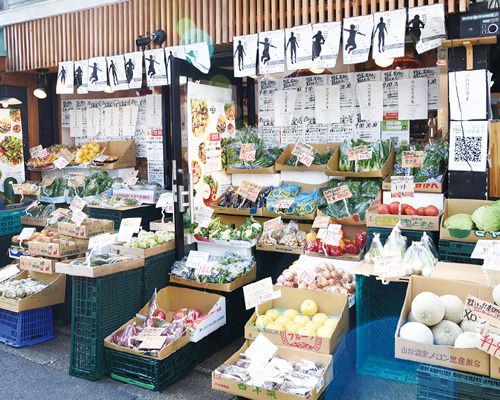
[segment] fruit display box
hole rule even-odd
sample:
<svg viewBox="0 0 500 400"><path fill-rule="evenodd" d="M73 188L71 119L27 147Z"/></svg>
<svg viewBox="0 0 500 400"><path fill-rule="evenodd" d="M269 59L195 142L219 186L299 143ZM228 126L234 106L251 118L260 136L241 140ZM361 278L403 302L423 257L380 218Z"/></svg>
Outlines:
<svg viewBox="0 0 500 400"><path fill-rule="evenodd" d="M114 225L113 221L109 220L104 220L88 218L83 221L83 223L79 226L72 222L59 222L57 226L58 226L58 233L68 236L79 238L89 238L101 234L109 232L112 233L114 230Z"/></svg>
<svg viewBox="0 0 500 400"><path fill-rule="evenodd" d="M145 262L145 258L135 258L130 260L118 262L113 264L105 264L93 267L85 263L86 259L87 258L75 259L83 262L78 265L71 265L71 262L76 260L68 260L57 262L55 265L55 272L74 276L78 276L94 278L100 277L143 267Z"/></svg>
<svg viewBox="0 0 500 400"><path fill-rule="evenodd" d="M175 249L175 241L170 241L170 242L155 246L147 249L137 248L126 246L125 247L123 243L119 244L111 245L110 252L111 254L126 255L137 257L146 258L170 251Z"/></svg>

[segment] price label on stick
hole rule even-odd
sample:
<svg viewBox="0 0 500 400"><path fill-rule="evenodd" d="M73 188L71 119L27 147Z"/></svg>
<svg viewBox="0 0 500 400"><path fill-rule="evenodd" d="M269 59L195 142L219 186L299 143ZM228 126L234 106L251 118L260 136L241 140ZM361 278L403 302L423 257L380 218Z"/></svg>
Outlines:
<svg viewBox="0 0 500 400"><path fill-rule="evenodd" d="M360 153L359 152L357 160L370 160L372 157L372 151L365 151Z"/></svg>
<svg viewBox="0 0 500 400"><path fill-rule="evenodd" d="M255 161L256 154L255 145L254 143L243 143L242 145L241 143L240 154L240 160L243 161L250 162Z"/></svg>
<svg viewBox="0 0 500 400"><path fill-rule="evenodd" d="M471 259L486 259L490 257L496 256L496 257L500 258L500 241L494 240L478 240L471 255Z"/></svg>
<svg viewBox="0 0 500 400"><path fill-rule="evenodd" d="M328 204L332 204L338 201L348 199L352 197L352 193L350 191L349 187L346 185L341 185L324 191L323 194Z"/></svg>
<svg viewBox="0 0 500 400"><path fill-rule="evenodd" d="M348 160L351 161L356 161L362 159L371 159L371 151L368 151L368 147L366 146L358 146L352 148L348 150L347 155ZM370 152L370 157L368 158L360 158L360 154L363 157L367 157L368 152L369 154Z"/></svg>
<svg viewBox="0 0 500 400"><path fill-rule="evenodd" d="M330 217L326 215L320 215L316 216L312 226L312 228L327 228L330 222Z"/></svg>
<svg viewBox="0 0 500 400"><path fill-rule="evenodd" d="M391 198L410 198L414 197L415 189L414 176L391 176Z"/></svg>
<svg viewBox="0 0 500 400"><path fill-rule="evenodd" d="M259 194L262 189L262 187L251 182L247 181L243 181L239 187L238 186L237 194L253 202L255 202L256 201Z"/></svg>
<svg viewBox="0 0 500 400"><path fill-rule="evenodd" d="M287 210L291 207L295 200L293 199L295 198L281 198L276 201L276 208L279 209L283 209Z"/></svg>
<svg viewBox="0 0 500 400"><path fill-rule="evenodd" d="M483 351L500 360L500 327L487 324L482 333L481 338L479 342L480 343L478 348Z"/></svg>
<svg viewBox="0 0 500 400"><path fill-rule="evenodd" d="M174 211L174 197L172 192L165 192L167 193L162 193L159 198L156 205L156 208L162 208L167 213L173 213Z"/></svg>
<svg viewBox="0 0 500 400"><path fill-rule="evenodd" d="M139 216L138 218L126 218L121 221L119 230L118 235L118 242L124 242L128 243L131 239L134 233L139 232L142 220Z"/></svg>
<svg viewBox="0 0 500 400"><path fill-rule="evenodd" d="M403 152L402 153L402 167L405 168L422 168L423 166L423 162L424 152L422 151L405 151Z"/></svg>
<svg viewBox="0 0 500 400"><path fill-rule="evenodd" d="M298 157L296 158L300 158L301 154L305 153L312 154L313 152L313 146L301 142L297 142L294 147L292 151L292 155L294 155Z"/></svg>
<svg viewBox="0 0 500 400"><path fill-rule="evenodd" d="M305 165L305 166L310 167L312 164L314 160L314 155L312 152L308 153L304 152L298 157L298 161Z"/></svg>
<svg viewBox="0 0 500 400"><path fill-rule="evenodd" d="M249 284L243 287L244 296L245 300L245 306L247 310L255 307L260 304L260 299L266 296L270 296L273 291L272 279L269 277L259 281Z"/></svg>
<svg viewBox="0 0 500 400"><path fill-rule="evenodd" d="M316 236L317 239L321 239L321 240L325 238L327 233L328 232L326 228L321 228L317 230L319 231L318 232Z"/></svg>
<svg viewBox="0 0 500 400"><path fill-rule="evenodd" d="M342 225L338 224L329 224L327 228L328 231L336 234L340 233L341 229L342 229Z"/></svg>
<svg viewBox="0 0 500 400"><path fill-rule="evenodd" d="M342 235L338 233L336 233L332 231L327 230L325 237L323 240L325 244L333 246L339 246L340 242L342 239Z"/></svg>
<svg viewBox="0 0 500 400"><path fill-rule="evenodd" d="M124 181L125 185L130 186L132 186L136 184L138 180L138 172L140 171L134 170L125 176Z"/></svg>
<svg viewBox="0 0 500 400"><path fill-rule="evenodd" d="M186 262L186 266L189 268L193 268L196 270L199 266L207 263L209 259L209 254L205 252L191 250L189 254Z"/></svg>
<svg viewBox="0 0 500 400"><path fill-rule="evenodd" d="M310 284L315 280L316 276L313 271L312 271L306 267L301 266L298 270L297 273L298 282L305 282L306 284Z"/></svg>
<svg viewBox="0 0 500 400"><path fill-rule="evenodd" d="M20 242L25 241L31 238L34 233L35 233L36 229L37 228L23 228L19 235L19 240Z"/></svg>
<svg viewBox="0 0 500 400"><path fill-rule="evenodd" d="M41 147L43 146L39 145L29 149L32 158L38 158L38 159L47 157L48 155L48 150Z"/></svg>
<svg viewBox="0 0 500 400"><path fill-rule="evenodd" d="M79 227L88 216L82 211L77 209L72 212L72 215L71 220Z"/></svg>
<svg viewBox="0 0 500 400"><path fill-rule="evenodd" d="M282 216L280 216L264 222L263 227L263 232L265 233L270 232L281 229L282 225L283 227L283 223L281 217Z"/></svg>
<svg viewBox="0 0 500 400"><path fill-rule="evenodd" d="M56 168L61 169L65 168L69 163L69 162L66 158L62 157L58 157L53 163Z"/></svg>
<svg viewBox="0 0 500 400"><path fill-rule="evenodd" d="M24 193L23 188L23 184L12 184L12 186L14 194L19 195L23 195Z"/></svg>
<svg viewBox="0 0 500 400"><path fill-rule="evenodd" d="M209 226L214 210L208 207L201 206L197 206L196 208L195 206L194 217L194 222L195 222L201 227L206 228Z"/></svg>
<svg viewBox="0 0 500 400"><path fill-rule="evenodd" d="M83 209L86 205L86 201L81 198L77 195L76 195L71 202L69 209L73 211L79 210L78 211L84 210Z"/></svg>
<svg viewBox="0 0 500 400"><path fill-rule="evenodd" d="M73 172L68 174L68 182L69 186L75 187L83 187L85 179L83 173Z"/></svg>

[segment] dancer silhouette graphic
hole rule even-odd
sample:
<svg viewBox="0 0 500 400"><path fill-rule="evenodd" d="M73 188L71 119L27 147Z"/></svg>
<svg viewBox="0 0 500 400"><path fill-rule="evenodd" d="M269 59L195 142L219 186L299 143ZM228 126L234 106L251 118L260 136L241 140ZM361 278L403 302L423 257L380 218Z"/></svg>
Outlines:
<svg viewBox="0 0 500 400"><path fill-rule="evenodd" d="M129 83L132 81L133 77L133 72L135 68L135 66L130 57L129 59L125 65L125 71L128 84Z"/></svg>
<svg viewBox="0 0 500 400"><path fill-rule="evenodd" d="M111 60L110 63L110 65L107 72L111 74L113 78L113 82L114 86L117 86L118 84L118 80L116 66L113 60Z"/></svg>
<svg viewBox="0 0 500 400"><path fill-rule="evenodd" d="M299 48L299 46L296 38L293 32L291 32L290 37L287 42L286 49L288 49L289 44L290 46L290 60L292 64L296 63L297 62L296 57L297 48Z"/></svg>
<svg viewBox="0 0 500 400"><path fill-rule="evenodd" d="M98 71L103 71L98 67L97 63L94 62L93 66L90 66L88 67L92 69L91 77L90 75L89 81L92 83L94 83L98 81L99 80L98 75Z"/></svg>
<svg viewBox="0 0 500 400"><path fill-rule="evenodd" d="M321 31L319 31L311 38L313 38L312 59L313 60L316 58L320 57L321 49L322 51L322 46L325 42L325 38L323 36Z"/></svg>
<svg viewBox="0 0 500 400"><path fill-rule="evenodd" d="M152 56L151 54L149 58L144 58L149 62L148 71L148 75L150 78L157 74L156 73L156 72L154 64L156 64L155 63L159 65L159 62L155 61L155 59L153 55Z"/></svg>
<svg viewBox="0 0 500 400"><path fill-rule="evenodd" d="M377 25L373 34L374 36L378 30L378 49L379 53L381 53L385 51L385 34L388 33L387 29L386 24L384 21L383 17L380 17L380 21Z"/></svg>
<svg viewBox="0 0 500 400"><path fill-rule="evenodd" d="M261 63L262 61L265 65L271 59L269 51L270 51L270 47L276 48L276 46L275 46L270 43L268 38L266 38L265 37L264 42L259 42L259 44L261 44L264 46L261 58Z"/></svg>
<svg viewBox="0 0 500 400"><path fill-rule="evenodd" d="M239 40L233 57L236 57L237 54L238 58L238 65L239 71L242 71L244 62L244 57L246 54L244 48L244 47L241 42L241 40Z"/></svg>
<svg viewBox="0 0 500 400"><path fill-rule="evenodd" d="M82 86L83 82L83 71L80 65L79 65L75 71L74 77L75 83L75 85L77 89Z"/></svg>
<svg viewBox="0 0 500 400"><path fill-rule="evenodd" d="M420 19L419 15L417 13L413 18L413 19L408 22L407 26L411 37L414 43L415 44L420 41L421 37L421 27L422 29L426 26L425 25Z"/></svg>
<svg viewBox="0 0 500 400"><path fill-rule="evenodd" d="M63 65L62 67L61 65L61 69L58 75L58 76L60 79L61 84L65 85L66 75L66 70Z"/></svg>
<svg viewBox="0 0 500 400"><path fill-rule="evenodd" d="M354 50L357 48L356 39L356 34L363 35L361 36L366 36L366 35L355 29L355 25L351 24L349 29L345 29L343 30L349 32L349 36L346 44L345 49L348 53L349 54Z"/></svg>

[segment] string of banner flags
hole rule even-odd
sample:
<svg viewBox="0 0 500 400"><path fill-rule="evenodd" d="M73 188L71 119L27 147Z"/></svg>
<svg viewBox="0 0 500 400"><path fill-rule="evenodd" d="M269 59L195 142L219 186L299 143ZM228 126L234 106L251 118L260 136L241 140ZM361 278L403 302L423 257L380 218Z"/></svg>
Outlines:
<svg viewBox="0 0 500 400"><path fill-rule="evenodd" d="M89 92L129 90L142 88L143 79L143 58L146 66L146 78L148 87L169 85L169 65L170 55L186 60L206 74L210 69L210 56L208 44L204 42L194 44L183 45L133 52L115 56L97 57L79 61L65 61L59 63L56 90L56 94L85 94Z"/></svg>
<svg viewBox="0 0 500 400"><path fill-rule="evenodd" d="M366 62L372 48L372 59L383 60L404 57L406 32L408 32L415 46L416 51L420 54L440 46L446 37L444 7L442 3L432 5L400 9L391 11L378 12L370 15L346 18L341 22L317 23L241 36L233 37L234 77L240 77L260 75L311 68L316 69L335 68L337 60L341 38L343 39L343 64L354 64Z"/></svg>

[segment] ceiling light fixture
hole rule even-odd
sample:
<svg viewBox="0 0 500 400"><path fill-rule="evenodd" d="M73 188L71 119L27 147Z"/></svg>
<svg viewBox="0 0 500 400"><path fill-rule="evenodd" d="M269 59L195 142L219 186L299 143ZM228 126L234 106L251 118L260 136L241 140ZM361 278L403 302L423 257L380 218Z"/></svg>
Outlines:
<svg viewBox="0 0 500 400"><path fill-rule="evenodd" d="M375 59L374 61L377 66L381 68L386 68L390 66L394 63L394 58L387 58L385 59Z"/></svg>
<svg viewBox="0 0 500 400"><path fill-rule="evenodd" d="M320 74L324 72L326 70L323 68L319 68L311 67L310 66L309 71L315 74Z"/></svg>
<svg viewBox="0 0 500 400"><path fill-rule="evenodd" d="M47 96L47 77L46 75L48 71L47 69L38 69L37 81L35 90L33 91L33 95L39 99L45 99Z"/></svg>
<svg viewBox="0 0 500 400"><path fill-rule="evenodd" d="M136 40L136 45L137 47L142 49L143 50L152 43L158 46L159 46L165 42L166 38L166 33L164 30L160 29L155 31L151 34L148 33L148 34L144 36L140 35Z"/></svg>

